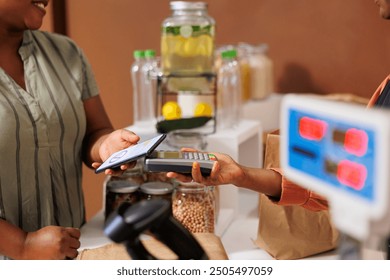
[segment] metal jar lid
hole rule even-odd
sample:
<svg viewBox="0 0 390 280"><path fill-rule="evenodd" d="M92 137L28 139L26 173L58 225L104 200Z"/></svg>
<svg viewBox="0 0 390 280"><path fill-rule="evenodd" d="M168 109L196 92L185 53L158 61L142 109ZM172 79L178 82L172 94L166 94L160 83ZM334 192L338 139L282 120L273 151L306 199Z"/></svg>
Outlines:
<svg viewBox="0 0 390 280"><path fill-rule="evenodd" d="M127 181L123 180L118 180L116 181L111 181L107 182L106 189L107 191L115 193L131 193L136 191L139 189L139 185L132 182Z"/></svg>
<svg viewBox="0 0 390 280"><path fill-rule="evenodd" d="M140 189L143 193L153 195L163 195L168 194L173 192L173 185L169 183L163 182L149 182L142 184L140 187Z"/></svg>

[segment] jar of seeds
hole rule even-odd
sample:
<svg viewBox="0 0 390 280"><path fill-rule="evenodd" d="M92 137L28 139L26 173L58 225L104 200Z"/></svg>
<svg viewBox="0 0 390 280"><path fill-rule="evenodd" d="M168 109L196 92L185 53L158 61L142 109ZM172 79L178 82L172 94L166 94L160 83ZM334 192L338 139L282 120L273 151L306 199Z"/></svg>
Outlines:
<svg viewBox="0 0 390 280"><path fill-rule="evenodd" d="M207 186L194 182L187 183L181 182L177 182L174 193L172 197L172 208L173 216L187 228L191 233L215 233L215 206L214 187Z"/></svg>

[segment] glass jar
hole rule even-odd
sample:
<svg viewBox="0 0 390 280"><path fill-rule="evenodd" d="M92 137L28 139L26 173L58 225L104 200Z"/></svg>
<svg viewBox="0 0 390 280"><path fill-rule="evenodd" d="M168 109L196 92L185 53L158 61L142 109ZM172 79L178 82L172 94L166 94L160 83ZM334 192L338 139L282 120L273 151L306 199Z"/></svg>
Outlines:
<svg viewBox="0 0 390 280"><path fill-rule="evenodd" d="M105 219L123 203L133 204L139 201L139 186L146 181L146 176L143 170L142 160L138 160L135 167L127 170L120 176L107 176L104 183L105 195L104 205L105 213Z"/></svg>
<svg viewBox="0 0 390 280"><path fill-rule="evenodd" d="M215 209L214 187L210 187L194 182L187 183L181 182L177 182L174 193L172 197L172 208L173 216L187 228L191 233L215 233L215 220L216 216Z"/></svg>
<svg viewBox="0 0 390 280"><path fill-rule="evenodd" d="M165 19L162 24L161 43L161 66L164 74L192 74L197 73L212 72L214 60L213 58L215 33L215 20L208 15L207 7L207 3L199 2L174 1L170 3L170 8L172 12L171 16Z"/></svg>
<svg viewBox="0 0 390 280"><path fill-rule="evenodd" d="M172 198L173 189L173 185L169 183L165 182L162 182L156 181L154 182L147 182L141 185L140 188L141 196L140 198L144 200L144 199L148 200L153 199L164 199L170 202L171 202Z"/></svg>
<svg viewBox="0 0 390 280"><path fill-rule="evenodd" d="M105 221L111 213L115 211L118 207L124 203L131 204L131 205L139 201L139 192L138 194L139 185L138 183L126 180L115 180L106 182L105 206Z"/></svg>

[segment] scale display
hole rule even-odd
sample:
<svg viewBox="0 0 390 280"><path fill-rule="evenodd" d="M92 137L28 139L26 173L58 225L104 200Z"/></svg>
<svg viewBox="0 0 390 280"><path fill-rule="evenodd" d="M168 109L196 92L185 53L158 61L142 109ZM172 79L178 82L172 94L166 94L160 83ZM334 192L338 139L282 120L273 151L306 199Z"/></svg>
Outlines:
<svg viewBox="0 0 390 280"><path fill-rule="evenodd" d="M375 132L370 128L330 118L304 112L294 109L290 109L288 113L289 115L289 143L288 147L289 159L289 166L309 175L325 181L331 186L361 197L371 202L374 200L374 191L375 177L373 176L375 168Z"/></svg>
<svg viewBox="0 0 390 280"><path fill-rule="evenodd" d="M342 231L360 240L367 238L375 225L375 231L381 231L387 234L390 229L389 190L390 186L390 111L349 104L344 102L331 101L315 97L300 96L291 94L283 98L281 109L281 127L280 132L281 166L286 177L298 185L311 190L323 196L328 200L334 223Z"/></svg>

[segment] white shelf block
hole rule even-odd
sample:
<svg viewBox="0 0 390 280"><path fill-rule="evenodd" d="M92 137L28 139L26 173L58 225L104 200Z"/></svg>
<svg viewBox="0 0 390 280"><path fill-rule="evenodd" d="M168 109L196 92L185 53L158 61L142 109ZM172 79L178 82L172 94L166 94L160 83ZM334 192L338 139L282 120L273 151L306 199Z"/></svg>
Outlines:
<svg viewBox="0 0 390 280"><path fill-rule="evenodd" d="M252 120L260 121L262 125L263 130L266 131L276 130L280 127L279 122L280 107L282 99L285 95L281 94L274 93L264 99L258 100L250 100L244 103L242 113L243 111L243 118L247 119Z"/></svg>

